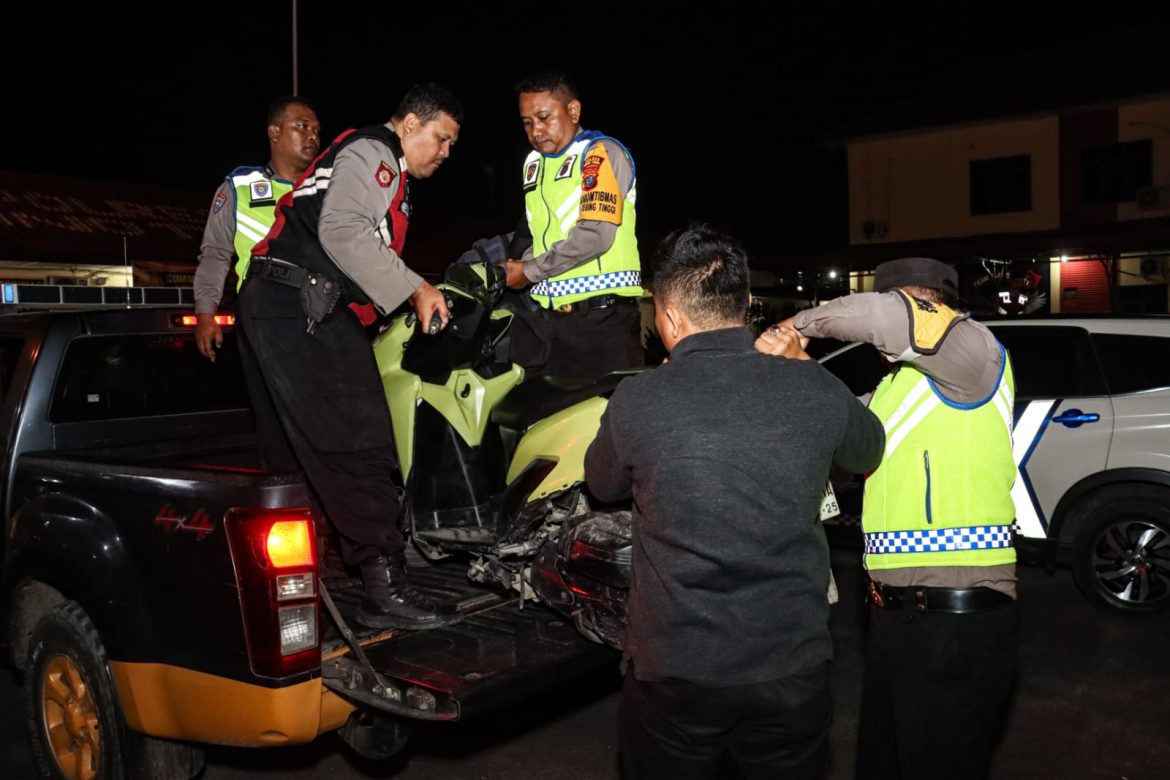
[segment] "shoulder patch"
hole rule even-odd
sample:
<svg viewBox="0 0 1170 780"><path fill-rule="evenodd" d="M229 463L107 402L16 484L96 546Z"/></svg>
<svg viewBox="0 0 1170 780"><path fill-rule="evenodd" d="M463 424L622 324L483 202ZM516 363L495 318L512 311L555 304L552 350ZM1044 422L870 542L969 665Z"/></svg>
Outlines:
<svg viewBox="0 0 1170 780"><path fill-rule="evenodd" d="M600 144L596 144L587 151L583 161L581 176L581 192L579 214L579 220L597 221L620 225L622 221L623 197L604 146Z"/></svg>
<svg viewBox="0 0 1170 780"><path fill-rule="evenodd" d="M376 181L381 188L388 188L394 180L396 173L390 165L386 162L382 160L375 174Z"/></svg>
<svg viewBox="0 0 1170 780"><path fill-rule="evenodd" d="M598 144L587 154L584 160L582 170L582 190L589 191L593 189L597 186L602 166L606 163L607 157L603 146Z"/></svg>
<svg viewBox="0 0 1170 780"><path fill-rule="evenodd" d="M217 193L213 201L212 210L212 214L217 214L222 208L225 205L227 198L224 193Z"/></svg>

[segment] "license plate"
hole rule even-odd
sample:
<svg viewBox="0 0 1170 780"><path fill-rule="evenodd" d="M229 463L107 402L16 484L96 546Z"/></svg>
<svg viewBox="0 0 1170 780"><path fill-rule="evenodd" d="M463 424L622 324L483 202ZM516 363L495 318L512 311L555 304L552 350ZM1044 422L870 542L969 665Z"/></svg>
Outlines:
<svg viewBox="0 0 1170 780"><path fill-rule="evenodd" d="M831 482L826 482L822 495L822 499L820 507L820 520L823 521L842 514L838 504Z"/></svg>

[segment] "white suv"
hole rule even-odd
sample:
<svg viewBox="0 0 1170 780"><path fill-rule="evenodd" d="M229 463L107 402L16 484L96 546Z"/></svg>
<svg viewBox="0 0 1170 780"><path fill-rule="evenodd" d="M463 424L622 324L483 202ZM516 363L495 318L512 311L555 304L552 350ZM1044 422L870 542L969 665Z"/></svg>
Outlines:
<svg viewBox="0 0 1170 780"><path fill-rule="evenodd" d="M1170 317L1053 317L986 321L1010 354L1016 381L1014 451L1018 474L1012 493L1016 508L1016 542L1021 561L1069 562L1078 585L1090 602L1129 613L1151 613L1170 610ZM887 370L876 350L870 345L849 345L820 359L859 396L870 392ZM858 485L837 485L844 507L857 504L847 494Z"/></svg>

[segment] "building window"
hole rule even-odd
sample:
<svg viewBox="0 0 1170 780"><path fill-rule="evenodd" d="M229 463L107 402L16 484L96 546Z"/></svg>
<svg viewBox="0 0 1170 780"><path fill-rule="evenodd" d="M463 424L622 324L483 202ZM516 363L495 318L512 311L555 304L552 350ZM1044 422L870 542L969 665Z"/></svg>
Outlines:
<svg viewBox="0 0 1170 780"><path fill-rule="evenodd" d="M1015 212L1026 212L1031 210L1031 159L1029 154L1009 157L970 161L970 199L972 216Z"/></svg>
<svg viewBox="0 0 1170 780"><path fill-rule="evenodd" d="M1135 201L1137 189L1152 185L1152 140L1139 141L1087 148L1082 152L1082 200L1086 203L1110 203Z"/></svg>

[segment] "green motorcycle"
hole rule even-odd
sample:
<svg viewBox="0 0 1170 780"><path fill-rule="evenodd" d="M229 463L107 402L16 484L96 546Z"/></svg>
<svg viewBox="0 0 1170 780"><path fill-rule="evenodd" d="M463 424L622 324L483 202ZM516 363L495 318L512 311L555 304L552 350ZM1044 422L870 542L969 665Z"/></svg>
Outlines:
<svg viewBox="0 0 1170 780"><path fill-rule="evenodd" d="M406 519L415 545L430 559L464 553L470 559L469 576L477 582L494 583L518 592L523 598L540 601L573 618L578 629L591 639L620 648L630 565L630 514L627 507L594 507L584 486L584 454L596 434L607 400L620 381L633 372L615 373L588 384L561 381L554 377L526 378L522 367L498 358L511 326L514 313L499 305L505 289L503 267L482 263L452 265L441 284L451 315L446 329L427 336L412 313L395 316L373 344L392 418L396 448L406 493Z"/></svg>

